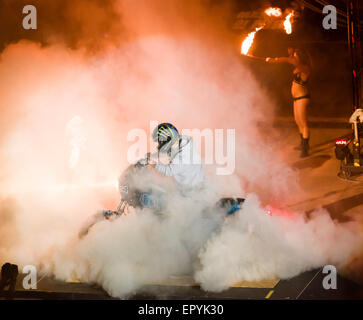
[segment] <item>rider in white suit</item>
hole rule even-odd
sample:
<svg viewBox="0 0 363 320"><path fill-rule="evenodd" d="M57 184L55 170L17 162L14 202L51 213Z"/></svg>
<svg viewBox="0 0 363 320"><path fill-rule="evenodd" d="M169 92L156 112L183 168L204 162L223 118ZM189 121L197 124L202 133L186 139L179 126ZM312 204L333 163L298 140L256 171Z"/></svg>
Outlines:
<svg viewBox="0 0 363 320"><path fill-rule="evenodd" d="M192 138L188 136L183 136L179 135L178 131L171 123L163 123L156 127L153 132L152 137L155 142L158 142L158 151L161 153L166 153L169 158L169 164L164 164L151 160L152 164L158 172L164 175L173 177L180 191L185 194L189 191L202 189L205 178L200 156L197 151Z"/></svg>

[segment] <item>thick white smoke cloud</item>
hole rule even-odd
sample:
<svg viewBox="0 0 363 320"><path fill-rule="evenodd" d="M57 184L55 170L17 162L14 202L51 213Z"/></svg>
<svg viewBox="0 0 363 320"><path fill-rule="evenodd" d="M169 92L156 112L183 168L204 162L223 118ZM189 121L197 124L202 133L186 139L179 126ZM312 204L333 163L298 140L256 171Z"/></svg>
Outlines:
<svg viewBox="0 0 363 320"><path fill-rule="evenodd" d="M213 205L220 196L239 195L255 191L264 202L284 202L292 190L298 191L295 173L283 163L278 152L265 144L257 128L257 121L270 121L274 109L266 94L223 37L211 43L195 36L186 29L181 36L168 36L167 32L143 35L139 30L136 38L116 47L110 47L89 58L82 49L72 51L59 45L42 48L35 43L22 42L7 47L0 59L0 76L3 80L0 86L1 105L7 126L2 133L0 183L2 202L0 235L6 240L0 244L0 261L11 260L22 265L35 264L42 271L61 279L75 278L100 284L113 296L123 297L133 293L146 284L161 281L172 275L190 273L206 290L221 291L236 281L265 279L277 277L288 278L308 269L327 263L344 264L358 240L349 226L336 226L325 213L321 212L308 223L300 215L291 221L267 216L255 196L251 196L241 214L226 220L217 212L206 214L203 208ZM118 196L115 185L118 176L127 165L126 154L130 143L125 140L130 129L139 128L149 130L150 120L173 122L178 128L236 128L236 175L216 178L214 168L207 168L210 185L205 194L190 199L170 194L168 218L161 220L146 210L111 222L99 222L81 242L77 236L84 222L99 209L112 208L117 204ZM80 117L86 134L77 165L70 169L69 162L72 150L67 124L76 117ZM331 246L337 237L342 238L341 246ZM123 23L129 21L125 15Z"/></svg>
<svg viewBox="0 0 363 320"><path fill-rule="evenodd" d="M340 268L348 261L351 256L360 246L357 226L353 223L341 225L333 221L325 210L316 210L308 220L304 214L276 215L270 216L267 211L262 208L256 196L252 195L245 202L242 213L229 218L224 224L220 232L210 239L200 255L202 268L196 273L195 278L205 290L216 291L221 291L240 281L258 281L262 279L287 279L309 270L330 264Z"/></svg>

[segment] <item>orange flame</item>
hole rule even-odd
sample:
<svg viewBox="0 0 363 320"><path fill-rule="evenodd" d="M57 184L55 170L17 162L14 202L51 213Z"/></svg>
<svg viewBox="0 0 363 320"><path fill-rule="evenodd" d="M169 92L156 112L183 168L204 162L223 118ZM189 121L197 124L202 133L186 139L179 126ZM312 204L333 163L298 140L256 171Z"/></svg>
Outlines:
<svg viewBox="0 0 363 320"><path fill-rule="evenodd" d="M241 49L241 53L245 55L247 55L253 43L255 36L256 32L263 28L264 27L257 27L254 32L249 33L247 37L246 37L242 43Z"/></svg>
<svg viewBox="0 0 363 320"><path fill-rule="evenodd" d="M268 8L264 11L266 15L270 16L279 17L282 15L281 9L279 8L275 8L272 7Z"/></svg>
<svg viewBox="0 0 363 320"><path fill-rule="evenodd" d="M292 32L292 18L294 15L294 11L291 12L291 13L287 15L283 24L284 26L284 28L287 34L291 34Z"/></svg>

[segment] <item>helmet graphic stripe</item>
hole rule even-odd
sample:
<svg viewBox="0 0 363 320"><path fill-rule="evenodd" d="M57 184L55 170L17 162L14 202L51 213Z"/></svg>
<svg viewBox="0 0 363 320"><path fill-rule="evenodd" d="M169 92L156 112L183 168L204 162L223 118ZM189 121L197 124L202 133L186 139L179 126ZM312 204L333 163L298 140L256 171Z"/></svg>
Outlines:
<svg viewBox="0 0 363 320"><path fill-rule="evenodd" d="M168 128L171 133L174 139L175 135L174 137L174 133L170 128L169 126Z"/></svg>
<svg viewBox="0 0 363 320"><path fill-rule="evenodd" d="M168 135L164 134L165 133L160 133L159 136L166 138L168 138Z"/></svg>
<svg viewBox="0 0 363 320"><path fill-rule="evenodd" d="M158 131L160 136L162 136L166 138L170 135L168 133L164 128L160 128Z"/></svg>

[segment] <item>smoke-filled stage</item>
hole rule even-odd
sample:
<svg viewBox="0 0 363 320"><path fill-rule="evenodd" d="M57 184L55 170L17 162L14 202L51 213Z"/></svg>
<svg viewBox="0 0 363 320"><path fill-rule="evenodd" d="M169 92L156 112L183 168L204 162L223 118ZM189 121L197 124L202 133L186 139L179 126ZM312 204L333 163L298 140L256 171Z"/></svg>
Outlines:
<svg viewBox="0 0 363 320"><path fill-rule="evenodd" d="M348 120L361 103L359 80L361 55L349 50L347 16L359 20L358 1L345 1L354 4L350 13L344 1L320 1L110 0L44 1L2 0L0 6L0 261L2 268L0 298L129 299L144 297L179 299L201 298L262 299L310 299L363 298L363 181L359 172L343 177L338 174L343 162L359 168L360 137ZM337 160L334 146L338 139L345 157ZM350 142L353 146L352 154L347 148ZM342 294L340 286L349 286Z"/></svg>

